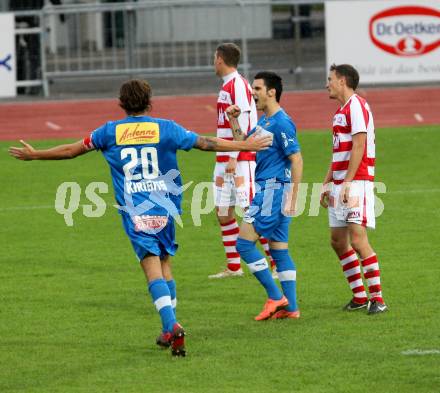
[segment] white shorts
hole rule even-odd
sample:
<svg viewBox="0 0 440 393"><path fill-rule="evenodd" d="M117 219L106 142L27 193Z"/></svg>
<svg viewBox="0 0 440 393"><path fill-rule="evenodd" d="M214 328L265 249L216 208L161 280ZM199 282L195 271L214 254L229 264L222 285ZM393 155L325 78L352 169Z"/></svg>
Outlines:
<svg viewBox="0 0 440 393"><path fill-rule="evenodd" d="M238 161L234 175L226 174L225 171L227 163L216 163L213 176L214 198L214 204L218 207L222 207L239 206L244 209L248 208L255 192L255 188L254 177L256 164L255 161Z"/></svg>
<svg viewBox="0 0 440 393"><path fill-rule="evenodd" d="M329 227L346 227L348 223L353 223L375 229L375 214L374 203L375 199L374 190L374 182L361 180L354 180L351 184L349 201L346 204L341 201L340 193L342 188L342 184L338 185L332 184L330 195L328 211L329 215Z"/></svg>

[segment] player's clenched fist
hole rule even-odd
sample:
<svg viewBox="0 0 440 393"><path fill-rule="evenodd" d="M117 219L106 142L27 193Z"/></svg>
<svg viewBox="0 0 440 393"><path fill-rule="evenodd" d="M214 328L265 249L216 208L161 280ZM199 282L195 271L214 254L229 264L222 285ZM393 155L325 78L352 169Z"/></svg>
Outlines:
<svg viewBox="0 0 440 393"><path fill-rule="evenodd" d="M233 117L234 118L238 118L241 113L241 112L240 108L236 105L230 105L226 110L226 112L229 118Z"/></svg>

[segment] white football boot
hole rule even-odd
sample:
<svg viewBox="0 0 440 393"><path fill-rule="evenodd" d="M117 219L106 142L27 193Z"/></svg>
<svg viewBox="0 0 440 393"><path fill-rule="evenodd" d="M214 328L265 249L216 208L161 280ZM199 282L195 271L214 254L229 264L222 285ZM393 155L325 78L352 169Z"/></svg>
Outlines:
<svg viewBox="0 0 440 393"><path fill-rule="evenodd" d="M211 279L218 279L232 277L240 277L244 274L242 269L240 267L237 271L233 271L227 268L226 269L216 274L209 275L208 277Z"/></svg>

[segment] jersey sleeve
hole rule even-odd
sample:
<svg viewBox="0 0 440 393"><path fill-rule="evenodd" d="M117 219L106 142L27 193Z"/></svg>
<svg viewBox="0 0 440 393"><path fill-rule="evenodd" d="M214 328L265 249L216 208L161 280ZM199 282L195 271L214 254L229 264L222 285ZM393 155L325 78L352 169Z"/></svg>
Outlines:
<svg viewBox="0 0 440 393"><path fill-rule="evenodd" d="M85 138L84 137L83 143L87 150L105 150L106 148L106 134L107 124L105 124L92 132L89 137Z"/></svg>
<svg viewBox="0 0 440 393"><path fill-rule="evenodd" d="M251 104L252 97L251 92L248 88L247 84L244 79L240 76L235 79L234 87L235 91L235 100L234 104L240 108L241 112L238 118L238 122L241 130L247 135L249 130L250 130ZM234 152L232 155L238 156L239 152Z"/></svg>
<svg viewBox="0 0 440 393"><path fill-rule="evenodd" d="M241 77L236 77L234 85L234 100L233 104L238 105L242 113L251 111L251 93L248 89L244 81Z"/></svg>
<svg viewBox="0 0 440 393"><path fill-rule="evenodd" d="M250 129L250 112L242 112L238 118L238 122L241 130L246 134L247 134L249 129Z"/></svg>
<svg viewBox="0 0 440 393"><path fill-rule="evenodd" d="M351 130L352 135L363 132L367 132L368 116L369 118L368 112L365 107L356 97L351 100L350 107Z"/></svg>
<svg viewBox="0 0 440 393"><path fill-rule="evenodd" d="M187 151L194 147L196 143L198 136L197 134L191 131L185 129L185 128L174 122L171 123L173 130L173 142L175 145L176 150L183 150Z"/></svg>
<svg viewBox="0 0 440 393"><path fill-rule="evenodd" d="M296 129L295 125L291 122L286 122L280 128L280 132L276 132L276 138L281 150L286 157L293 154L300 152L300 146L296 134Z"/></svg>

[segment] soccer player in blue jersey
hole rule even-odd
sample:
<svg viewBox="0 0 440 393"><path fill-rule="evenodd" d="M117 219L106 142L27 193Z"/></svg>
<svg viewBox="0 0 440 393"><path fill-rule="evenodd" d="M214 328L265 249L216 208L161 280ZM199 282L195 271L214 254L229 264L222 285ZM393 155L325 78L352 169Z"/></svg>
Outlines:
<svg viewBox="0 0 440 393"><path fill-rule="evenodd" d="M282 92L282 79L274 72L260 72L255 77L252 85L254 98L258 109L264 112L257 125L248 135L269 135L274 139L269 149L257 152L255 178L257 186L256 194L242 222L237 243L237 249L241 257L247 264L250 270L266 290L268 298L260 314L255 317L256 321L289 318L296 319L300 317L296 296L296 268L288 250L288 238L290 221L295 212L299 185L302 178L303 166L302 157L296 135L296 127L286 112L281 108L279 103ZM282 291L277 286L270 272L266 259L257 249L255 244L261 235L269 240L270 252L275 262ZM237 120L241 110L236 106L230 106L227 111L236 140L245 138Z"/></svg>
<svg viewBox="0 0 440 393"><path fill-rule="evenodd" d="M205 151L257 151L268 146L271 138L250 138L246 141L228 141L212 137L203 137L185 129L173 121L147 116L151 106L151 89L147 82L140 80L130 80L121 86L119 99L121 107L125 110L127 117L121 120L108 122L91 133L89 137L72 144L61 145L45 150L37 150L22 140L23 147L12 147L8 150L13 157L23 160L51 160L70 159L94 150L100 150L104 156L110 167L116 200L119 206L124 228L131 242L147 280L150 294L162 321L162 332L157 340L157 344L164 347L170 347L174 356L185 356L184 338L185 332L181 325L177 322L174 308L176 295L175 282L172 275L170 257L176 254L174 218L181 213L181 180L176 157L177 150L189 150L193 147Z"/></svg>

